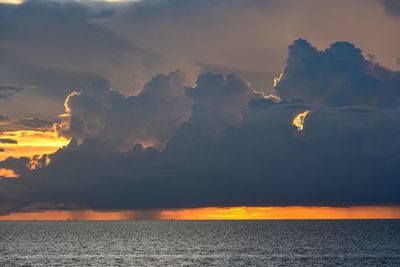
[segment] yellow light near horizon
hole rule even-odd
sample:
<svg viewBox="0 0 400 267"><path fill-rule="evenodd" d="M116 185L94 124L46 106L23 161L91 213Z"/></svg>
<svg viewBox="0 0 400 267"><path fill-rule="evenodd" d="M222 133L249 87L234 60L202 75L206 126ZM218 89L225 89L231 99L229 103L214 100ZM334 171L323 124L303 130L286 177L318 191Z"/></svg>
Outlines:
<svg viewBox="0 0 400 267"><path fill-rule="evenodd" d="M310 219L400 219L400 206L376 206L344 207L312 207L291 206L287 207L218 207L166 210L151 210L147 211L151 215L148 219L165 220L265 220L279 220ZM146 211L101 211L87 210L70 211L53 211L16 213L0 216L0 220L65 220L69 219L86 220L119 220L146 219L143 215Z"/></svg>
<svg viewBox="0 0 400 267"><path fill-rule="evenodd" d="M45 131L23 130L17 131L9 131L1 133L0 136L1 139L12 139L17 141L17 144L2 144L2 147L29 146L30 147L61 147L66 145L69 141L68 139L60 136L54 131Z"/></svg>
<svg viewBox="0 0 400 267"><path fill-rule="evenodd" d="M0 4L14 4L16 5L21 4L26 0L0 0Z"/></svg>
<svg viewBox="0 0 400 267"><path fill-rule="evenodd" d="M292 125L296 126L298 131L303 131L304 129L304 122L306 118L310 111L308 110L304 112L299 114L293 119L292 124Z"/></svg>
<svg viewBox="0 0 400 267"><path fill-rule="evenodd" d="M56 132L52 130L48 131L21 130L17 131L10 131L4 132L0 134L0 139L11 139L17 141L17 144L8 144L2 143L0 145L5 151L0 153L0 160L4 160L8 157L31 157L36 155L50 154L56 152L60 148L67 145L69 143L69 139L59 136Z"/></svg>

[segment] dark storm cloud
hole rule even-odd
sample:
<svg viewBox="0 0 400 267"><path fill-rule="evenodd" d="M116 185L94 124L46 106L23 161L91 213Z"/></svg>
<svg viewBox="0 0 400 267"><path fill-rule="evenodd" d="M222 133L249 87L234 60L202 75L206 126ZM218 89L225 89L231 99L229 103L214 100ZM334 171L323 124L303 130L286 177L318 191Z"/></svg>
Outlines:
<svg viewBox="0 0 400 267"><path fill-rule="evenodd" d="M361 51L351 43L347 42L339 42L332 44L329 48L324 51L320 51L313 47L310 43L305 40L299 39L292 44L289 48L289 55L286 66L283 72L283 76L276 89L278 95L284 99L300 99L310 103L333 106L349 106L353 105L372 106L387 106L387 107L398 106L394 103L400 103L400 72L396 72L383 67L376 63L365 59Z"/></svg>
<svg viewBox="0 0 400 267"><path fill-rule="evenodd" d="M399 156L400 140L398 136L400 113L389 110L325 108L302 105L259 105L248 110L240 127L228 127L219 136L211 136L195 121L191 120L181 126L164 151L158 152L153 149L144 149L139 145L124 153L106 150L98 145L98 141L87 139L80 147L73 144L51 156L52 162L48 167L32 172L26 170L26 159L5 161L0 166L15 169L17 173L23 174L21 179L3 181L2 188L7 188L4 204L12 204L14 210L33 203L60 204L96 209L136 209L244 205L334 205L399 204ZM299 132L290 122L296 114L307 109L312 110L304 132Z"/></svg>
<svg viewBox="0 0 400 267"><path fill-rule="evenodd" d="M70 95L66 101L67 115L58 127L60 133L74 138L68 146L49 156L51 164L46 165L46 156L35 158L41 167L33 171L27 168L29 158L9 159L0 162L0 167L14 170L21 178L1 181L1 187L6 189L0 193L2 212L25 210L30 207L43 208L138 209L151 209L247 205L251 206L300 205L326 206L375 205L400 205L398 190L400 183L400 143L399 132L400 108L377 105L371 95L386 96L388 89L395 97L400 84L395 73L365 60L358 49L349 43L335 43L325 52L318 51L305 41L300 39L291 46L284 78L277 90L284 99L280 103L257 92L245 81L236 76L206 73L199 76L194 87L184 86L184 74L179 71L154 77L137 96L127 97L112 89L107 81L99 80L78 92ZM303 131L292 125L293 118L305 111L311 111L305 120ZM342 102L330 102L326 96L340 93L350 106L341 107ZM296 98L298 90L306 103L295 103L290 98ZM146 148L136 142L157 146ZM292 89L288 87L289 82L298 84ZM322 81L327 85L321 94ZM372 81L377 81L378 87Z"/></svg>
<svg viewBox="0 0 400 267"><path fill-rule="evenodd" d="M107 81L99 80L69 96L66 102L67 115L58 127L59 133L73 138L68 146L49 156L37 157L37 170L28 170L29 158L10 158L0 163L0 168L12 169L19 175L20 179L4 179L0 181L0 211L4 213L25 210L33 206L37 208L85 208L105 210L183 208L213 206L272 206L301 205L324 206L379 205L400 205L400 139L399 132L400 108L379 105L389 95L396 96L400 84L397 73L365 60L358 49L349 43L336 43L322 53L302 39L291 46L285 75L277 89L283 99L279 104L275 98L266 98L237 76L206 73L200 75L193 87L184 86L184 74L180 71L156 76L146 84L140 95L127 97L112 89ZM294 117L306 111L310 111L304 122L304 130L300 131L292 123ZM343 107L337 99L345 100L350 106ZM156 146L145 148L136 142ZM304 101L292 101L300 95ZM325 88L318 82L325 81Z"/></svg>
<svg viewBox="0 0 400 267"><path fill-rule="evenodd" d="M393 16L400 16L400 1L396 0L380 0L380 1L384 7L386 13Z"/></svg>

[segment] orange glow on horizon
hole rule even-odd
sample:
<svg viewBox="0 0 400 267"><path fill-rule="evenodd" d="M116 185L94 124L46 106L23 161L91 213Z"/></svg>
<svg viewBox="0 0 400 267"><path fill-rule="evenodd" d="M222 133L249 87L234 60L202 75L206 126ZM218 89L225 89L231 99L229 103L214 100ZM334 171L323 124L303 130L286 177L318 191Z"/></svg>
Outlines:
<svg viewBox="0 0 400 267"><path fill-rule="evenodd" d="M68 211L56 211L13 213L8 215L0 216L0 220L65 220L69 219L84 220L126 220L139 219L176 220L258 220L297 219L400 219L400 206L370 206L350 207L346 208L342 207L311 207L291 206L289 207L235 207L215 208L217 207L169 210L130 211L96 211L90 210Z"/></svg>

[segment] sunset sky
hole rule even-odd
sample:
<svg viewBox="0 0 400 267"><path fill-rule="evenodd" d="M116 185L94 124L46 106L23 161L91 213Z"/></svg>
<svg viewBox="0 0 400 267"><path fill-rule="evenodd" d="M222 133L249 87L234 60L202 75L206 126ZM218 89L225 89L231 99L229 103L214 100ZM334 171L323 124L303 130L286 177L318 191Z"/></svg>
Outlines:
<svg viewBox="0 0 400 267"><path fill-rule="evenodd" d="M132 219L192 220L237 219L343 219L400 218L400 0L131 0L98 1L92 0L0 0L0 220L43 220L88 219L109 220Z"/></svg>

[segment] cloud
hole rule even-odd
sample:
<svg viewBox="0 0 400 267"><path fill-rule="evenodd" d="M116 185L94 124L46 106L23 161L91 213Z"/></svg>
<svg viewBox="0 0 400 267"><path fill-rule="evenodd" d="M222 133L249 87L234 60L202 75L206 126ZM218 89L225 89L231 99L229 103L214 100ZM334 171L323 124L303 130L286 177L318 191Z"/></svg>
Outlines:
<svg viewBox="0 0 400 267"><path fill-rule="evenodd" d="M398 86L400 82L400 72L396 72L383 67L376 63L365 59L360 49L348 42L336 42L324 51L320 51L315 48L306 40L300 39L294 42L289 48L289 54L286 66L284 69L282 78L276 87L276 91L281 98L291 100L302 100L309 103L333 106L350 106L354 105L369 106L388 106L392 107L395 103L399 103L400 93Z"/></svg>
<svg viewBox="0 0 400 267"><path fill-rule="evenodd" d="M0 91L22 91L23 89L23 87L7 86L0 86Z"/></svg>
<svg viewBox="0 0 400 267"><path fill-rule="evenodd" d="M19 126L20 125L25 126L31 128L49 128L53 126L54 122L49 121L36 118L25 118L18 121Z"/></svg>
<svg viewBox="0 0 400 267"><path fill-rule="evenodd" d="M69 95L65 103L67 113L62 116L63 122L58 127L59 133L67 137L77 139L80 144L85 138L92 138L102 143L109 148L116 150L127 150L131 148L137 143L162 149L169 140L175 133L178 127L192 116L192 120L198 119L203 126L205 131L217 132L223 129L228 125L239 125L242 117L242 113L251 99L263 96L259 93L256 93L247 82L233 75L226 77L220 74L206 74L200 75L194 87L185 86L186 78L182 71L177 70L166 75L157 75L148 82L137 96L126 97L117 91L110 88L110 84L105 80L97 80L79 92L75 92Z"/></svg>
<svg viewBox="0 0 400 267"><path fill-rule="evenodd" d="M9 117L5 115L0 115L0 122L5 122L9 121Z"/></svg>
<svg viewBox="0 0 400 267"><path fill-rule="evenodd" d="M37 0L33 1L27 1L20 5L0 5L0 35L2 39L0 46L0 55L2 59L0 65L0 79L10 84L21 84L35 89L35 93L51 99L61 100L72 91L82 87L93 79L105 77L115 80L122 89L129 90L135 86L136 78L138 79L146 62L157 62L157 57L150 52L148 53L119 37L111 31L100 25L102 20L112 16L113 12L112 4L96 2L86 3L80 3L76 1L50 1Z"/></svg>
<svg viewBox="0 0 400 267"><path fill-rule="evenodd" d="M250 107L245 113L240 127L228 127L217 136L211 136L198 125L199 121L190 120L182 125L163 151L158 151L138 145L127 152L107 151L95 140L86 139L81 145L72 144L52 155L50 165L32 172L26 169L26 159L9 159L1 163L0 167L12 169L21 175L19 179L2 181L1 187L8 189L2 195L3 210L18 210L36 202L46 206L81 207L95 209L147 209L245 205L254 206L287 205L338 206L378 204L382 205L399 204L399 176L398 151L400 143L397 133L399 129L397 122L400 118L400 111L363 108L327 108L295 104L274 104ZM294 117L305 110L312 110L305 121L304 131L299 132L291 123Z"/></svg>
<svg viewBox="0 0 400 267"><path fill-rule="evenodd" d="M0 192L0 210L4 213L32 208L51 209L85 208L94 209L151 209L232 206L276 206L299 205L321 206L400 205L399 131L400 109L376 105L368 90L351 87L367 84L372 77L381 76L377 93L385 96L388 85L381 85L391 80L393 88L398 88L397 74L379 66L372 66L377 73L366 72L359 65L369 68L371 63L365 60L358 49L348 43L338 43L321 53L303 39L292 44L283 78L277 89L283 99L267 98L252 88L250 84L237 76L208 73L200 74L194 86L185 86L185 75L180 71L157 75L146 84L139 95L125 96L112 88L107 80L97 80L78 92L70 94L65 102L66 114L62 116L64 123L58 126L59 133L72 138L70 145L51 155L36 158L38 168L30 171L28 158L10 158L0 163L0 168L12 169L20 178L0 181L0 187L7 189ZM326 100L331 93L343 93L347 90L345 99L351 105L346 107ZM315 87L315 78L325 74L328 91L325 95L318 91L322 87ZM292 122L307 111L307 116L303 118L301 132ZM305 96L303 103L289 100L300 90ZM289 89L289 81L293 84L296 77L298 86ZM333 78L348 82L333 83ZM312 89L305 92L306 84ZM305 78L301 79L300 70Z"/></svg>
<svg viewBox="0 0 400 267"><path fill-rule="evenodd" d="M338 39L346 39L375 55L382 65L393 67L400 41L396 36L398 25L381 11L381 5L376 0L364 1L362 9L357 1L345 1L339 7L332 1L317 2L313 0L292 1L262 0L207 1L187 0L135 1L127 3L108 3L96 1L76 1L72 0L54 1L26 1L20 5L1 5L0 10L0 79L2 84L19 85L27 88L13 97L11 101L4 101L0 107L0 113L13 114L12 117L42 117L48 120L59 114L66 95L87 85L91 80L102 78L109 80L114 88L127 95L137 94L145 82L155 75L179 68L184 70L191 85L202 70L237 74L244 77L256 88L269 94L273 92L272 79L285 63L287 44L302 35L319 47ZM338 30L337 17L348 17L347 28ZM370 32L371 27L378 30Z"/></svg>
<svg viewBox="0 0 400 267"><path fill-rule="evenodd" d="M97 80L79 92L75 92L69 95L65 103L66 111L62 124L58 126L60 134L82 141L86 138L92 138L113 149L122 150L127 150L137 143L159 147L163 147L168 140L174 133L177 127L190 116L191 100L185 95L185 75L178 70L165 75L157 75L146 84L139 95L126 97L117 91L110 88L109 82L105 80Z"/></svg>
<svg viewBox="0 0 400 267"><path fill-rule="evenodd" d="M0 99L2 99L9 100L13 94L14 94L23 90L24 89L23 87L9 86L0 86Z"/></svg>
<svg viewBox="0 0 400 267"><path fill-rule="evenodd" d="M384 7L386 13L393 16L400 16L400 2L396 0L380 0L381 3Z"/></svg>
<svg viewBox="0 0 400 267"><path fill-rule="evenodd" d="M19 143L17 141L12 139L0 138L0 143L7 144L15 144Z"/></svg>

